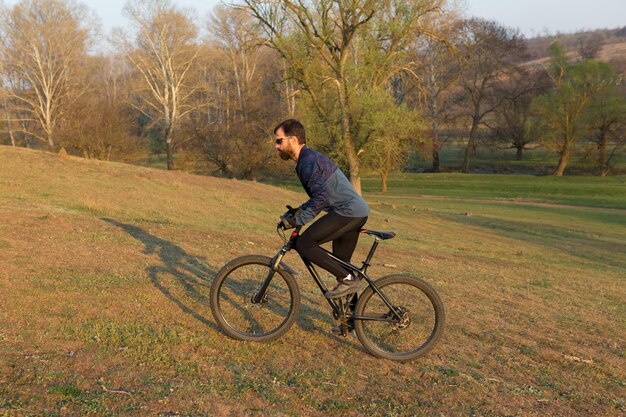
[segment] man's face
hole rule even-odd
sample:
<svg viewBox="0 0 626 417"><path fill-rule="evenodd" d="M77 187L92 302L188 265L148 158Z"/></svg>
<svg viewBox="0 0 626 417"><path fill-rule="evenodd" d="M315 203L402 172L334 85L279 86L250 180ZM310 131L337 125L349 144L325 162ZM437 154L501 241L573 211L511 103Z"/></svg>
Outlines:
<svg viewBox="0 0 626 417"><path fill-rule="evenodd" d="M275 136L276 142L275 147L280 157L284 160L295 159L294 143L297 143L297 138L293 136L285 136L283 129L279 128L276 132Z"/></svg>

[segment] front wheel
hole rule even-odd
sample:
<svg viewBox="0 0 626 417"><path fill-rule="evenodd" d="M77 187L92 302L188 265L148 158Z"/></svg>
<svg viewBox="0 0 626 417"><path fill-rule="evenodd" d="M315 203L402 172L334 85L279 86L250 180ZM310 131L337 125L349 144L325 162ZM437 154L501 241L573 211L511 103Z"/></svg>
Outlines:
<svg viewBox="0 0 626 417"><path fill-rule="evenodd" d="M252 301L270 272L271 258L258 255L251 255L234 259L224 266L218 273L212 285L210 298L212 314L227 335L239 340L252 341L267 341L275 339L283 334L291 327L298 315L300 307L300 293L294 277L288 272L282 269L275 271L263 298L258 302Z"/></svg>
<svg viewBox="0 0 626 417"><path fill-rule="evenodd" d="M445 314L443 302L434 289L422 279L407 275L389 275L374 282L376 286L392 305L400 317L396 316L379 295L369 286L359 298L355 311L355 328L357 336L363 345L369 352L378 357L399 361L408 361L425 354L433 348L443 333Z"/></svg>

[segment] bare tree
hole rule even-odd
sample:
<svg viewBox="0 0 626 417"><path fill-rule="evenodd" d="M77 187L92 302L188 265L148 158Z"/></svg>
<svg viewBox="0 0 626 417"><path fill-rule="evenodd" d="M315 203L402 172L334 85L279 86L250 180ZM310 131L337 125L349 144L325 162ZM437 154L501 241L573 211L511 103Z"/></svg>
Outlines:
<svg viewBox="0 0 626 417"><path fill-rule="evenodd" d="M462 168L462 172L469 172L471 155L476 145L479 129L485 125L486 117L490 115L504 103L505 96L494 94L500 84L510 76L506 73L517 71L516 65L526 53L525 44L522 36L518 32L500 25L496 22L479 19L472 19L461 22L455 43L459 53L458 67L460 90L456 98L457 105L455 113L469 125L469 130Z"/></svg>
<svg viewBox="0 0 626 417"><path fill-rule="evenodd" d="M208 54L206 80L209 84L205 90L210 96L210 118L212 122L209 126L197 129L197 139L201 141L198 145L207 159L225 176L237 176L252 180L266 165L274 150L268 143L271 133L269 124L273 123L284 113L279 92L274 87L280 83L280 60L276 52L260 43L254 19L244 10L217 6L207 22L209 38L205 48Z"/></svg>
<svg viewBox="0 0 626 417"><path fill-rule="evenodd" d="M249 101L259 90L259 85L254 82L256 73L258 69L259 51L258 35L254 29L254 20L242 9L230 9L223 6L217 6L209 21L209 29L225 62L229 63L229 69L231 73L236 93L238 119L245 123L249 117Z"/></svg>
<svg viewBox="0 0 626 417"><path fill-rule="evenodd" d="M4 115L5 125L5 130L7 133L11 142L11 145L15 147L17 142L12 128L13 122L13 117L11 113L11 109L9 103L9 95L8 84L7 79L8 75L6 72L3 60L0 60L0 107L2 110L2 115Z"/></svg>
<svg viewBox="0 0 626 417"><path fill-rule="evenodd" d="M503 99L501 105L495 110L493 123L487 123L492 130L496 145L516 150L516 160L522 160L524 150L534 149L537 145L533 145L537 138L535 134L531 120L531 103L536 96L545 92L549 87L547 78L542 72L526 68L519 68L519 71L509 73L507 77L497 89L495 94Z"/></svg>
<svg viewBox="0 0 626 417"><path fill-rule="evenodd" d="M436 40L429 40L424 52L420 74L420 96L426 114L431 121L432 147L432 172L440 172L441 167L440 154L445 138L442 130L446 124L446 119L451 103L451 87L456 80L458 72L452 70L454 65L451 65L452 53L446 45Z"/></svg>
<svg viewBox="0 0 626 417"><path fill-rule="evenodd" d="M3 42L0 60L4 62L8 77L4 80L10 82L9 91L9 98L14 104L13 112L25 115L30 121L34 121L39 128L23 132L45 143L51 151L55 149L55 131L64 115L64 107L80 94L82 87L76 83L74 75L87 53L92 37L92 28L96 26L85 7L71 0L23 0L3 13L0 20Z"/></svg>
<svg viewBox="0 0 626 417"><path fill-rule="evenodd" d="M106 160L130 160L138 158L139 154L145 150L142 141L136 134L137 111L129 105L129 71L123 67L125 58L119 55L105 56L91 56L84 71L76 75L86 85L92 86L90 91L75 100L58 132L59 143L69 152L81 155L86 158L92 158Z"/></svg>
<svg viewBox="0 0 626 417"><path fill-rule="evenodd" d="M603 37L600 33L594 32L587 33L579 35L578 46L578 52L580 56L583 60L594 59L598 54L602 48L604 41Z"/></svg>
<svg viewBox="0 0 626 417"><path fill-rule="evenodd" d="M440 154L443 145L446 140L445 131L450 113L450 108L453 103L451 99L454 86L458 80L459 72L455 62L455 51L451 43L452 31L457 20L456 11L456 5L445 9L441 15L437 16L433 23L438 33L438 38L430 37L423 39L417 39L414 46L414 61L418 64L415 78L418 104L422 107L424 115L430 122L431 134L432 172L440 172L441 167Z"/></svg>
<svg viewBox="0 0 626 417"><path fill-rule="evenodd" d="M200 50L197 44L197 28L188 13L178 9L168 0L131 0L124 6L124 13L130 20L135 31L133 39L118 33L117 41L123 46L128 59L141 76L142 81L141 102L136 107L152 120L155 125L159 126L166 146L167 158L167 169L174 169L174 151L181 141L175 139L175 131L181 120L196 109L193 97L198 91L198 85L190 82Z"/></svg>

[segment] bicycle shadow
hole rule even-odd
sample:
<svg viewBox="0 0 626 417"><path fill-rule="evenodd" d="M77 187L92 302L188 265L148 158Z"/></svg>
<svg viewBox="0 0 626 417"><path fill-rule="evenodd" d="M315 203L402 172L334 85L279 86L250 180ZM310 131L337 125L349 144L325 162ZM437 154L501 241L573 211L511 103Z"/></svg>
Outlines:
<svg viewBox="0 0 626 417"><path fill-rule="evenodd" d="M166 277L173 277L176 283L181 286L188 298L204 306L208 311L210 303L209 294L211 282L218 272L208 266L204 258L188 254L184 249L169 241L158 237L137 226L120 222L113 219L103 217L102 220L121 229L137 240L144 244L143 254L157 254L163 264L149 266L146 270L153 285L168 299L175 304L185 313L190 315L200 322L221 333L221 329L211 320L204 316L173 292L165 282ZM358 349L360 345L341 337L337 337L330 332L330 327L334 324L330 315L330 310L326 311L322 309L323 304L320 299L316 299L306 294L302 294L302 301L300 314L297 321L300 328L307 332L317 333L328 337L340 343L349 345ZM328 328L322 327L315 322L314 318L328 323Z"/></svg>
<svg viewBox="0 0 626 417"><path fill-rule="evenodd" d="M157 254L163 264L149 266L146 270L154 286L168 299L175 304L185 313L190 315L199 321L215 330L220 331L214 323L191 306L178 295L165 283L166 277L174 278L176 284L180 285L186 297L204 306L208 309L210 282L217 272L208 266L204 258L191 255L174 243L158 237L137 226L119 222L113 219L103 217L102 220L121 229L145 245L143 254Z"/></svg>

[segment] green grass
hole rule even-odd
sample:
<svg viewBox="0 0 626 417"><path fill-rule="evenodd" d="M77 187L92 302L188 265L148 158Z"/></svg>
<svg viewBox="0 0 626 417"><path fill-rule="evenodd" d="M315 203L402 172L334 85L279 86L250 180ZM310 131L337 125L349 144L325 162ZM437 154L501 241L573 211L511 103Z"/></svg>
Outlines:
<svg viewBox="0 0 626 417"><path fill-rule="evenodd" d="M589 207L626 208L626 177L568 176L564 177L516 175L472 174L444 173L433 174L398 173L390 176L388 182L389 191L383 195L380 191L380 178L369 173L362 178L362 188L364 193L375 198L400 196L407 197L448 197L469 200L490 200L499 199L526 202L542 202L556 204L575 205ZM266 180L271 184L298 191L301 187L296 177L288 180Z"/></svg>
<svg viewBox="0 0 626 417"><path fill-rule="evenodd" d="M470 158L470 168L472 172L482 172L489 173L547 175L552 174L558 163L559 158L556 152L551 152L541 148L524 151L522 159L516 160L516 149L499 149L483 147L479 147ZM589 153L583 146L577 146L574 151L566 169L566 173L585 174L595 174L597 170L593 159L598 156L593 152ZM452 142L444 145L440 155L441 168L445 170L458 170L462 165L464 157L465 149L463 144ZM626 170L626 152L618 152L611 161L613 174L624 174ZM413 170L428 170L432 168L432 162L430 158L417 156L410 164Z"/></svg>
<svg viewBox="0 0 626 417"><path fill-rule="evenodd" d="M626 179L622 177L554 177L550 176L538 177L515 175L469 174L395 174L387 184L391 190L388 195L434 196L470 199L497 199L520 200L598 207L607 207L626 208ZM380 183L378 178L368 176L363 181L363 188L365 192L377 193Z"/></svg>
<svg viewBox="0 0 626 417"><path fill-rule="evenodd" d="M443 340L431 353L406 365L375 359L364 351L355 338L335 338L328 329L334 324L326 302L293 253L285 260L302 273L297 278L304 301L298 323L278 341L261 344L236 342L222 335L210 315L208 289L217 270L232 257L253 253L273 255L283 243L274 233L275 220L287 204L299 204L307 199L296 180L269 185L196 176L120 164L62 158L46 153L0 147L0 217L0 411L0 415L99 415L109 416L168 415L408 416L529 415L563 416L620 415L624 413L626 295L626 208L623 178L565 177L561 178L508 175L414 174L393 175L389 194L379 194L376 176L364 177L365 197L373 209L367 227L378 230L395 230L399 236L381 244L370 270L374 277L404 272L420 275L436 288L446 304L447 324ZM371 241L363 238L353 260L364 259Z"/></svg>

